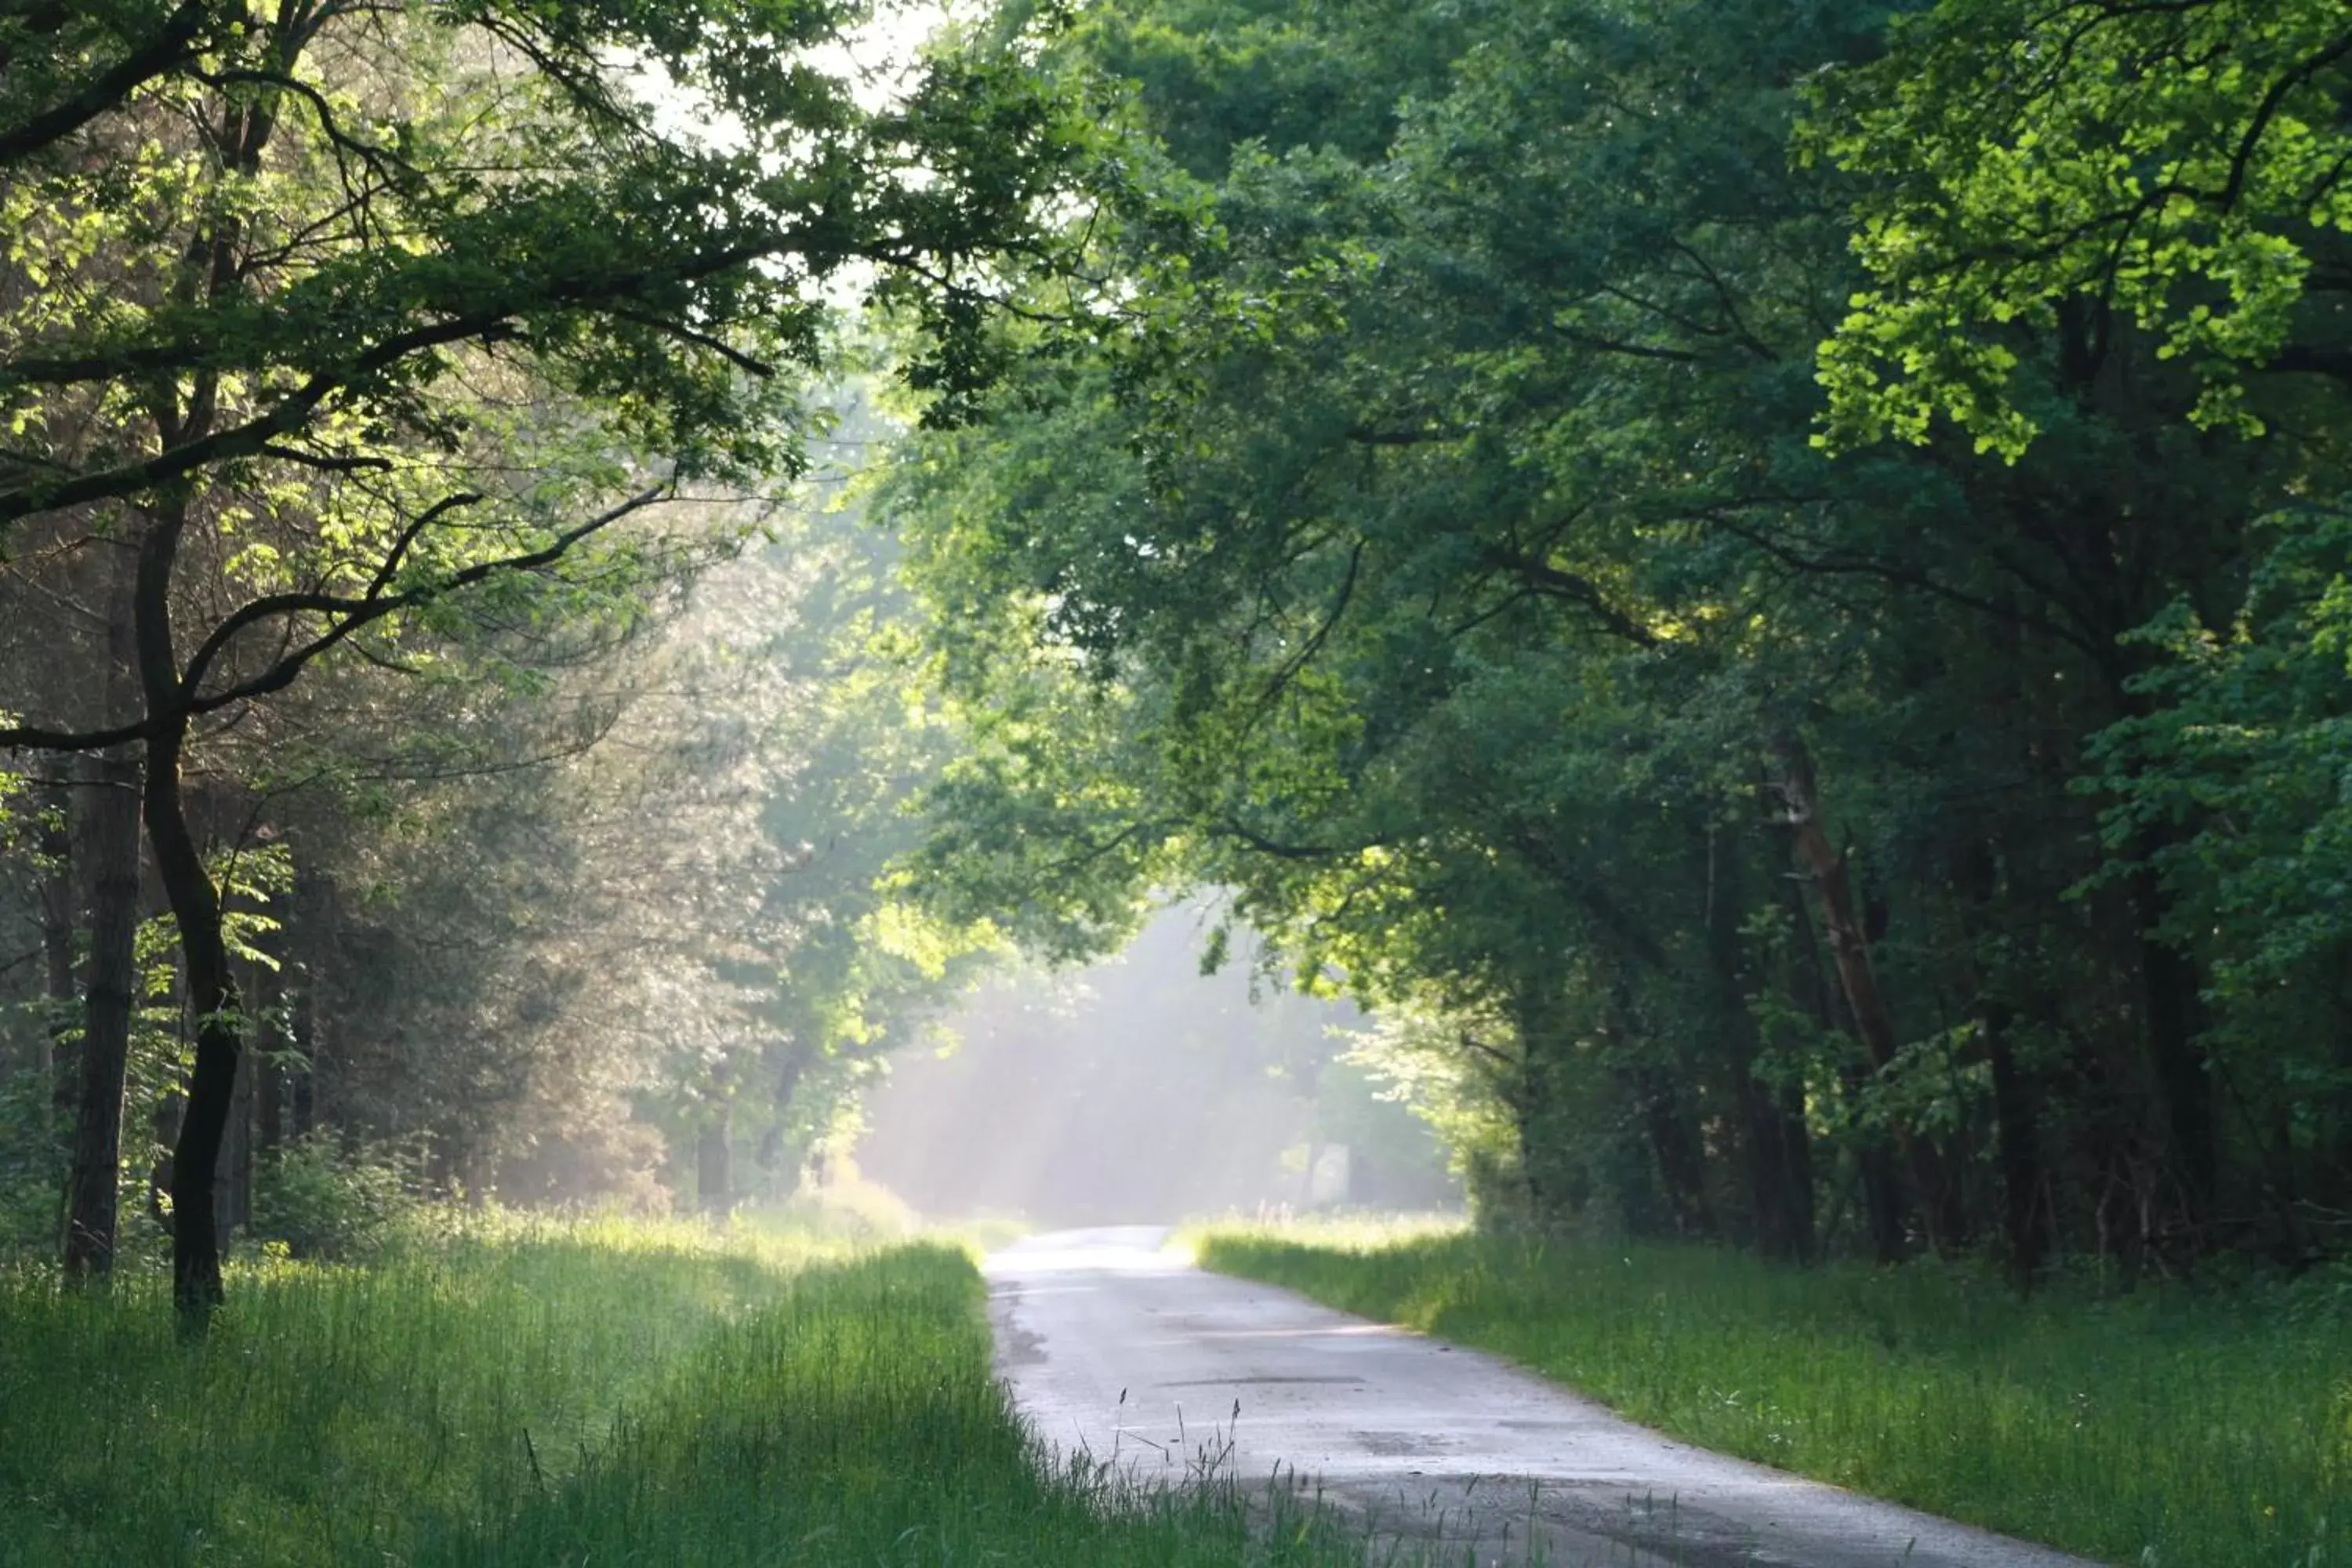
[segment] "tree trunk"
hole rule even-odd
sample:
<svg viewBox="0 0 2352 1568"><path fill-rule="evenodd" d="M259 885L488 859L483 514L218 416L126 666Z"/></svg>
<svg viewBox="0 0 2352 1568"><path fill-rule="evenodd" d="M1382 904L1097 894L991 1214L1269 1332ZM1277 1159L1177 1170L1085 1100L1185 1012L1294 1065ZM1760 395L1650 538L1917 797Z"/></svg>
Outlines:
<svg viewBox="0 0 2352 1568"><path fill-rule="evenodd" d="M1675 1072L1650 1057L1634 1035L1640 1014L1630 984L1621 973L1612 982L1604 1030L1634 1100L1658 1172L1675 1236L1686 1239L1712 1238L1719 1232L1707 1188L1706 1162L1696 1123Z"/></svg>
<svg viewBox="0 0 2352 1568"><path fill-rule="evenodd" d="M25 1069L37 1079L47 1079L59 1129L73 1125L73 1106L78 1082L66 1040L79 992L74 967L78 906L72 826L75 814L68 790L58 788L45 791L42 805L46 818L39 849L46 865L40 889L42 950L45 962L45 998L50 1010L48 1026L33 1034Z"/></svg>
<svg viewBox="0 0 2352 1568"><path fill-rule="evenodd" d="M1738 1111L1741 1151L1748 1184L1757 1251L1766 1258L1802 1263L1810 1260L1813 1245L1810 1149L1801 1116L1791 1123L1772 1088L1755 1075L1759 1041L1740 963L1739 924L1741 909L1721 868L1715 834L1706 837L1705 922L1717 1019L1728 1061Z"/></svg>
<svg viewBox="0 0 2352 1568"><path fill-rule="evenodd" d="M136 1000L135 940L140 910L140 763L133 749L120 746L86 764L89 784L85 818L84 855L90 875L91 938L84 980L84 1026L79 1062L78 1111L68 1185L62 1262L68 1278L102 1276L110 1271L117 1245L121 1133L130 1037Z"/></svg>
<svg viewBox="0 0 2352 1568"><path fill-rule="evenodd" d="M256 1056L251 1062L250 1090L252 1100L251 1138L247 1171L247 1224L251 1221L251 1184L253 1167L282 1147L285 1134L284 1113L287 1078L281 1037L279 1049ZM272 945L280 963L278 968L263 967L257 975L257 1005L265 1016L279 1018L286 1001L286 971L289 946L281 934Z"/></svg>
<svg viewBox="0 0 2352 1568"><path fill-rule="evenodd" d="M1810 1266L1820 1255L1816 1216L1815 1163L1802 1083L1786 1082L1770 1095L1773 1113L1780 1133L1789 1230L1795 1247L1790 1260Z"/></svg>
<svg viewBox="0 0 2352 1568"><path fill-rule="evenodd" d="M1706 1163L1694 1128L1672 1073L1653 1065L1632 1073L1632 1085L1639 1098L1644 1127L1658 1166L1676 1236L1683 1239L1711 1239L1718 1230L1706 1186Z"/></svg>
<svg viewBox="0 0 2352 1568"><path fill-rule="evenodd" d="M2188 955L2156 934L2165 914L2163 896L2153 873L2143 870L2134 876L2129 891L2135 921L2144 1037L2164 1109L2167 1169L2178 1192L2182 1217L2193 1246L2201 1244L2218 1192L2219 1141L2213 1087L2200 1038L2204 1027L2203 1003L2194 963ZM2154 847L2140 851L2143 864Z"/></svg>
<svg viewBox="0 0 2352 1568"><path fill-rule="evenodd" d="M332 1053L328 1037L332 1017L328 994L337 933L337 910L332 881L304 857L298 843L288 952L298 964L292 981L295 989L291 1025L295 1060L287 1074L285 1115L290 1138L301 1139L332 1120L327 1089Z"/></svg>
<svg viewBox="0 0 2352 1568"><path fill-rule="evenodd" d="M142 773L139 749L127 743L79 763L85 784L81 849L90 915L90 942L83 984L83 1036L76 1071L74 1142L68 1179L61 1262L69 1279L105 1276L110 1269L118 1241L122 1122L131 1037L138 997L135 945L142 904L140 822ZM125 553L113 565L101 711L110 720L125 716L137 706L134 563Z"/></svg>
<svg viewBox="0 0 2352 1568"><path fill-rule="evenodd" d="M220 900L189 826L180 774L190 717L172 634L170 586L187 503L183 496L153 516L140 552L134 614L141 688L149 721L143 796L143 817L161 883L176 922L185 978L184 1005L196 1025L195 1055L170 1169L174 1299L188 1327L200 1332L222 1298L219 1240L214 1208L215 1177L233 1103L243 1033L238 1001L228 962Z"/></svg>
<svg viewBox="0 0 2352 1568"><path fill-rule="evenodd" d="M1756 1250L1764 1258L1789 1262L1808 1262L1812 1249L1810 1157L1801 1121L1792 1124L1770 1087L1754 1076L1754 1053L1744 1045L1735 1045L1730 1066L1740 1120L1741 1152L1749 1190Z"/></svg>
<svg viewBox="0 0 2352 1568"><path fill-rule="evenodd" d="M2035 1094L2026 1073L2016 1061L2010 1037L2014 1013L2006 1004L1994 1001L1982 1008L1982 1026L1991 1074L1997 1126L1997 1155L2002 1179L2004 1242L2012 1278L2021 1290L2030 1289L2047 1257L2049 1237L2042 1191L2042 1183Z"/></svg>
<svg viewBox="0 0 2352 1568"><path fill-rule="evenodd" d="M174 1300L193 1326L201 1327L222 1299L218 1230L215 1215L215 1178L233 1104L242 1036L237 996L230 973L217 893L183 814L178 770L186 721L178 717L149 746L145 819L164 889L177 921L186 977L186 1006L196 1023L194 1066L186 1090L171 1174Z"/></svg>
<svg viewBox="0 0 2352 1568"><path fill-rule="evenodd" d="M2028 1072L2016 1059L2011 1037L2016 1009L2000 992L2000 977L1986 975L1975 950L1985 940L1998 890L1999 863L1995 845L1979 838L1961 849L1956 878L1969 915L1961 929L1969 949L1966 975L1974 995L1992 1082L1996 1126L1996 1155L2002 1185L2002 1236L2011 1278L2021 1290L2030 1289L2047 1255L2049 1236L2042 1201L2038 1094Z"/></svg>
<svg viewBox="0 0 2352 1568"><path fill-rule="evenodd" d="M1780 784L1799 861L1820 898L1832 959L1857 1031L1875 1068L1883 1072L1895 1061L1898 1047L1892 1015L1878 986L1865 931L1854 900L1845 857L1832 846L1821 820L1817 786L1810 757L1800 739L1784 733L1773 745L1780 763ZM1897 1140L1918 1191L1930 1244L1941 1256L1955 1252L1962 1240L1956 1211L1957 1194L1931 1142L1905 1132Z"/></svg>
<svg viewBox="0 0 2352 1568"><path fill-rule="evenodd" d="M1556 1133L1564 1117L1560 1058L1565 1047L1565 1031L1549 975L1520 984L1511 1002L1511 1026L1517 1038L1518 1060L1506 1100L1512 1115L1517 1156L1518 1184L1524 1195L1527 1220L1538 1228L1548 1228L1571 1216L1575 1186L1565 1168Z"/></svg>
<svg viewBox="0 0 2352 1568"><path fill-rule="evenodd" d="M293 1044L298 1058L287 1074L285 1113L289 1141L309 1136L320 1123L317 1089L322 1053L321 1032L321 1008L319 994L319 978L323 966L314 959L306 968L293 1012Z"/></svg>
<svg viewBox="0 0 2352 1568"><path fill-rule="evenodd" d="M256 1062L250 1052L240 1054L240 1069L236 1075L228 1123L215 1174L215 1227L224 1242L251 1222L254 1151L253 1122L257 1085Z"/></svg>
<svg viewBox="0 0 2352 1568"><path fill-rule="evenodd" d="M699 1206L712 1217L723 1217L732 1207L730 1125L728 1105L722 1101L714 1115L707 1116L697 1131L697 1191Z"/></svg>
<svg viewBox="0 0 2352 1568"><path fill-rule="evenodd" d="M1866 1136L1856 1144L1857 1173L1863 1196L1864 1223L1874 1258L1883 1266L1900 1262L1906 1255L1908 1211L1892 1161L1883 1144ZM1793 881L1783 880L1783 899L1797 938L1798 952L1791 976L1791 992L1824 1034L1851 1033L1850 1020L1841 1017L1824 973L1818 938L1808 902ZM1856 1069L1841 1069L1841 1087L1849 1103L1857 1099L1864 1086L1864 1076Z"/></svg>

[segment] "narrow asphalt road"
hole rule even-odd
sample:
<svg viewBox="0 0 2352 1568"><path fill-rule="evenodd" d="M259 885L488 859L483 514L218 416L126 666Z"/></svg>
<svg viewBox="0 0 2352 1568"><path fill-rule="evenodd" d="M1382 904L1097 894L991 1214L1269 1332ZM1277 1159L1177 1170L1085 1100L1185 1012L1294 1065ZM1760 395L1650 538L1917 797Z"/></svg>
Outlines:
<svg viewBox="0 0 2352 1568"><path fill-rule="evenodd" d="M1322 1494L1400 1536L1444 1541L1449 1562L1525 1563L1535 1541L1546 1563L1644 1568L2087 1568L2078 1560L1669 1440L1495 1358L1330 1310L1277 1288L1208 1274L1160 1253L1164 1229L1132 1226L1026 1237L987 1260L999 1370L1045 1440L1149 1475L1196 1476L1205 1457L1244 1484L1281 1481Z"/></svg>

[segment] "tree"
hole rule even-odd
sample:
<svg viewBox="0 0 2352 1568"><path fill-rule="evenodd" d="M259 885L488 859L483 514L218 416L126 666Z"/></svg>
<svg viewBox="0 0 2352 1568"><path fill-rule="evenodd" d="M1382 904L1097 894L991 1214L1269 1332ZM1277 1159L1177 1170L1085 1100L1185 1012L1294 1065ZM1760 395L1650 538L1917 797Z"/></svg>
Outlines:
<svg viewBox="0 0 2352 1568"><path fill-rule="evenodd" d="M1641 551L1720 510L1785 510L1791 499L1738 448L1675 495L1652 481L1667 403L1786 397L1784 375L1715 265L1766 261L1732 226L1675 234L1684 179L1721 194L1726 158L1778 160L1769 109L1732 154L1603 126L1608 94L1566 84L1616 71L1648 87L1658 39L1574 6L1542 18L1551 52L1507 49L1476 26L1458 26L1450 95L1369 122L1394 132L1388 145L1251 149L1246 121L1213 196L1177 194L1213 213L1214 227L1138 220L1111 240L1113 257L1148 280L1143 305L1100 352L1050 363L989 431L941 439L906 489L950 627L950 655L989 695L977 755L937 798L951 828L925 864L994 902L1048 900L1079 944L1121 929L1117 889L1181 870L1237 888L1252 922L1390 1002L1429 984L1464 1008L1495 1007L1549 1053L1575 1052L1580 1029L1640 1033L1638 992L1691 961L1654 926L1636 852L1561 818L1561 784L1593 802L1621 768L1671 797L1680 817L1662 852L1680 859L1752 782L1692 752L1606 760L1644 694L1703 692L1719 668L1699 572L1633 565ZM1699 1107L1667 1091L1673 1073L1631 1058L1606 1085L1655 1154L1679 1224L1703 1227L1712 1205L1689 1159ZM1658 179L1583 230L1559 231L1543 215L1599 201L1597 180L1649 153ZM1229 106L1212 83L1164 114L1194 145ZM1028 666L969 629L994 604L1007 639L1048 645ZM1577 1024L1561 984L1596 987L1605 1005ZM1567 1079L1528 1058L1523 1099ZM1803 1247L1775 1196L1776 1246ZM1350 20L1318 14L1316 23L1366 48Z"/></svg>
<svg viewBox="0 0 2352 1568"><path fill-rule="evenodd" d="M38 7L6 23L7 114L0 142L13 274L0 389L14 440L0 467L0 542L64 527L127 564L139 706L129 721L39 710L0 731L0 745L59 752L141 747L146 835L178 926L198 1047L173 1173L177 1299L198 1319L220 1296L210 1189L245 1027L222 932L222 901L189 826L182 774L190 745L329 656L397 657L399 639L462 593L538 600L541 615L618 589L660 549L619 525L688 488L793 471L800 437L796 377L824 359L828 281L854 271L938 331L911 374L952 392L980 368L969 353L991 257L1034 240L1031 214L1077 132L1013 67L968 58L877 113L802 59L843 20L831 5L513 5ZM724 139L675 130L663 94L728 127ZM661 91L634 90L614 61L639 61Z"/></svg>
<svg viewBox="0 0 2352 1568"><path fill-rule="evenodd" d="M2312 1244L2289 1194L2335 1184L2326 1124L2340 1089L2334 1063L2297 1045L2341 1027L2340 931L2326 915L2348 868L2326 782L2350 688L2341 657L2340 552L2345 373L2340 323L2347 220L2344 100L2352 40L2339 7L2207 0L2152 8L2096 0L2035 7L1948 0L1906 24L1885 61L1824 79L1803 146L1864 175L1855 249L1874 281L1821 351L1831 405L1822 440L1845 447L1889 435L1916 442L1940 438L1937 416L2014 463L2040 436L2065 432L2081 406L2175 381L2149 413L2173 425L2172 451L2236 449L2239 462L2268 470L2238 567L2182 583L2119 634L2126 710L2093 744L2113 885L2130 886L2142 921L2204 973L2216 1016L2196 1046L2245 1110L2281 1247L2298 1253ZM2154 469L2175 496L2188 486L2178 458Z"/></svg>
<svg viewBox="0 0 2352 1568"><path fill-rule="evenodd" d="M2177 838L2103 846L2101 814L2121 795L2092 738L2152 711L2158 653L2137 632L2176 598L2226 616L2252 563L2255 522L2310 471L2287 455L2200 433L2198 381L2138 338L2067 312L2020 329L2021 384L2063 436L2004 464L1952 437L1832 452L1813 355L1855 292L1848 215L1878 188L1823 161L1790 165L1807 84L1878 71L1886 14L1867 9L1603 5L1427 11L1434 58L1397 16L1135 4L1073 38L1074 68L1130 70L1142 141L1084 227L1109 286L1078 332L1007 322L1027 360L971 426L918 444L897 489L973 747L932 797L937 837L917 864L957 912L1002 914L1049 950L1081 952L1118 939L1151 888L1213 881L1307 974L1336 973L1478 1065L1444 1080L1495 1093L1513 1146L1486 1196L1557 1219L1601 1200L1633 1224L1806 1255L1817 1228L1852 1233L1884 1258L1996 1235L2024 1281L2057 1239L2168 1264L2287 1223L2256 1147L2224 1117L2240 1064L2210 1058L2208 968L2179 886L2139 869ZM1386 60L1322 144L1296 110L1325 89L1297 34Z"/></svg>

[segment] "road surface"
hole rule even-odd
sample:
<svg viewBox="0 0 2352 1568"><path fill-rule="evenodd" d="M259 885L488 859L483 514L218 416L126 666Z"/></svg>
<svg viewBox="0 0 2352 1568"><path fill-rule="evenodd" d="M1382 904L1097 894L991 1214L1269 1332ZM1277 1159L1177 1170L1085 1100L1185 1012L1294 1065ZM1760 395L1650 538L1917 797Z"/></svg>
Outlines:
<svg viewBox="0 0 2352 1568"><path fill-rule="evenodd" d="M1026 1237L987 1260L999 1367L1028 1420L1046 1441L1146 1475L1197 1476L1205 1463L1244 1482L1309 1488L1397 1536L1444 1541L1449 1562L1526 1563L1531 1541L1545 1563L1659 1568L2087 1568L2078 1560L1672 1441L1492 1357L1334 1311L1274 1287L1208 1274L1160 1252L1164 1229L1132 1226Z"/></svg>

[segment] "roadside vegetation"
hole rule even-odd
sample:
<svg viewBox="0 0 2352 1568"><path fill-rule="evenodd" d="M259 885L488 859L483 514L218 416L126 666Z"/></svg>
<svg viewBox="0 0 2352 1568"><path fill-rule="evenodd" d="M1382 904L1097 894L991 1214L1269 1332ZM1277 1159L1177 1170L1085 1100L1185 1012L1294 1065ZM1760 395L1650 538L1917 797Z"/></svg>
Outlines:
<svg viewBox="0 0 2352 1568"><path fill-rule="evenodd" d="M2158 1568L2274 1568L2333 1562L2352 1512L2352 1386L2344 1353L2352 1277L2339 1268L2284 1283L2218 1290L2149 1285L2120 1294L2095 1271L2067 1274L2025 1299L1970 1265L1779 1267L1720 1247L1519 1237L1361 1221L1328 1225L1209 1227L1191 1238L1204 1266L1297 1289L1331 1305L1497 1352L1677 1437L2106 1561Z"/></svg>
<svg viewBox="0 0 2352 1568"><path fill-rule="evenodd" d="M236 1563L247 1568L399 1563L414 1568L634 1564L940 1563L1334 1564L1360 1563L1363 1548L1301 1511L1269 1520L1240 1483L1149 1493L1034 1448L992 1377L979 1276L962 1249L929 1241L874 1249L809 1237L613 1221L557 1224L493 1216L394 1241L375 1263L329 1267L272 1259L232 1268L234 1302L197 1343L176 1333L161 1269L126 1273L106 1292L60 1291L47 1269L0 1279L0 1565Z"/></svg>

